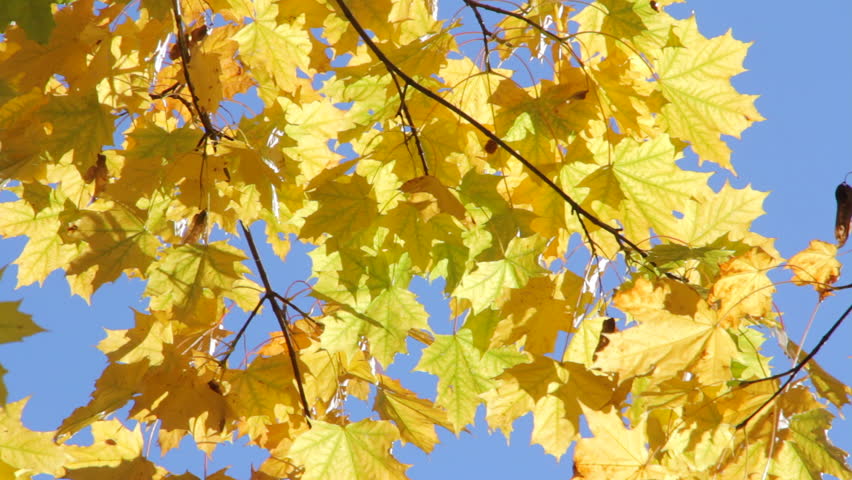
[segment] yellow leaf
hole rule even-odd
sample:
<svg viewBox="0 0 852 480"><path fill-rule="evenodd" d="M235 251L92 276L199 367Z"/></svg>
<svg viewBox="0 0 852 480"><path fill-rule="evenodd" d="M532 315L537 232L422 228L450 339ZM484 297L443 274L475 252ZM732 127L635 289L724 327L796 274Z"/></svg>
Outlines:
<svg viewBox="0 0 852 480"><path fill-rule="evenodd" d="M791 270L793 274L792 281L797 285L812 285L822 298L826 295L832 284L836 282L840 274L841 263L836 259L837 251L837 246L817 240L812 240L807 248L789 259L785 267Z"/></svg>
<svg viewBox="0 0 852 480"><path fill-rule="evenodd" d="M749 187L737 190L726 183L718 193L708 189L702 189L695 192L695 201L687 202L677 209L683 214L683 218L679 220L675 231L671 232L673 236L693 247L709 245L720 237L727 235L731 240L738 240L748 236L751 223L758 217L765 213L761 205L769 193L754 190Z"/></svg>
<svg viewBox="0 0 852 480"><path fill-rule="evenodd" d="M149 367L141 383L140 394L134 397L134 404L128 415L132 418L147 422L157 419L161 422L160 438L161 446L164 452L175 446L171 442L182 438L188 432L192 434L199 448L208 453L215 449L216 444L229 437L230 421L234 419L221 390L214 381L212 372L203 370L205 365L216 365L215 360L204 354L197 354L178 352L173 344L163 351L164 361L160 365Z"/></svg>
<svg viewBox="0 0 852 480"><path fill-rule="evenodd" d="M584 438L578 441L574 454L575 479L596 480L637 480L666 478L673 474L664 467L649 463L648 441L644 424L640 424L631 429L625 427L618 413L608 412L586 411L586 417L594 436L593 438Z"/></svg>
<svg viewBox="0 0 852 480"><path fill-rule="evenodd" d="M28 398L16 402L7 404L0 410L0 461L20 471L30 474L46 474L60 477L63 473L63 467L68 460L68 456L63 447L54 443L53 439L53 432L39 432L30 430L22 424L22 414Z"/></svg>
<svg viewBox="0 0 852 480"><path fill-rule="evenodd" d="M542 355L553 351L559 332L572 332L572 317L570 313L573 309L567 300L557 298L556 285L551 277L534 277L524 287L512 290L508 299L503 305L502 310L505 316L497 330L505 328L510 330L505 338L500 339L506 343L513 343L520 338L525 335L524 349L529 352Z"/></svg>
<svg viewBox="0 0 852 480"><path fill-rule="evenodd" d="M68 151L73 149L73 161L80 173L84 174L90 165L95 162L104 145L112 144L113 118L108 107L100 103L95 95L89 95L84 97L74 96L54 96L39 112L42 121L48 124L50 132L47 138L47 146L50 152L58 158Z"/></svg>
<svg viewBox="0 0 852 480"><path fill-rule="evenodd" d="M286 91L294 90L297 84L297 68L307 72L311 47L308 31L305 27L305 16L291 19L291 23L281 23L277 22L278 6L270 0L254 1L254 21L244 26L232 39L241 44L239 49L242 60L254 70L265 70L271 73L277 86Z"/></svg>
<svg viewBox="0 0 852 480"><path fill-rule="evenodd" d="M673 31L679 39L682 46L663 47L661 59L655 64L663 94L670 103L664 106L662 110L672 136L689 141L701 160L712 161L731 171L730 150L720 137L725 134L739 138L742 131L763 118L753 105L756 96L739 94L731 85L730 78L744 71L742 63L749 45L734 39L729 31L723 36L707 39L700 35L694 16L676 25Z"/></svg>
<svg viewBox="0 0 852 480"><path fill-rule="evenodd" d="M81 211L79 217L66 225L64 235L67 240L80 242L84 248L72 261L66 272L72 291L89 301L92 293L105 283L115 281L125 272L139 275L147 269L156 256L160 241L148 231L145 225L145 212L120 204L92 204L94 208Z"/></svg>
<svg viewBox="0 0 852 480"><path fill-rule="evenodd" d="M540 275L546 271L538 262L538 258L544 247L544 239L534 235L526 238L513 238L506 249L504 258L498 260L478 263L476 270L462 277L460 285L454 290L453 295L462 298L470 299L475 314L493 305L506 288L520 288L526 285L530 278Z"/></svg>
<svg viewBox="0 0 852 480"><path fill-rule="evenodd" d="M459 200L453 195L447 187L442 184L438 178L430 175L426 175L406 181L400 188L403 192L411 194L420 192L431 194L437 201L438 210L452 215L460 221L466 222L466 210Z"/></svg>
<svg viewBox="0 0 852 480"><path fill-rule="evenodd" d="M490 350L482 353L472 344L473 336L471 330L463 329L452 335L436 335L434 343L425 349L415 369L428 372L438 376L438 395L435 403L447 409L449 422L454 432L459 433L464 426L473 421L476 409L481 401L480 394L492 388L493 378L507 368L525 362L526 358L523 354L509 350Z"/></svg>
<svg viewBox="0 0 852 480"><path fill-rule="evenodd" d="M189 65L189 72L193 80L193 84L197 98L198 104L201 108L203 112L214 113L218 110L219 104L223 97L223 86L221 80L221 67L220 63L222 60L219 54L207 50L203 48L193 48L191 54Z"/></svg>
<svg viewBox="0 0 852 480"><path fill-rule="evenodd" d="M161 364L163 360L163 350L164 344L174 344L173 325L169 318L162 315L148 315L135 311L135 325L132 329L124 330L106 330L108 336L98 344L98 348L115 362L124 363L133 363L145 360L152 366Z"/></svg>
<svg viewBox="0 0 852 480"><path fill-rule="evenodd" d="M743 255L736 257L721 265L720 270L720 278L714 283L708 298L709 303L717 302L721 320L728 326L736 327L747 316L758 320L771 313L772 309L772 295L775 291L775 287L767 275L769 271L777 266L776 261L762 249L753 248Z"/></svg>
<svg viewBox="0 0 852 480"><path fill-rule="evenodd" d="M554 395L546 395L537 401L533 410L534 422L531 441L543 446L545 452L559 459L563 455L574 440L578 430L577 418L581 412L578 404L566 402Z"/></svg>
<svg viewBox="0 0 852 480"><path fill-rule="evenodd" d="M128 364L110 363L103 372L95 384L95 390L92 394L90 402L85 406L79 407L73 411L71 415L64 419L57 432L57 438L61 440L66 438L125 405L142 387L141 382L148 369L147 361Z"/></svg>
<svg viewBox="0 0 852 480"><path fill-rule="evenodd" d="M719 325L714 313L704 304L694 318L663 312L653 317L644 319L640 325L609 335L610 344L599 353L594 365L605 371L618 372L622 381L632 377L650 375L659 380L671 378L686 370L692 371L704 382L711 384L730 380L730 363L737 353L736 347L728 331Z"/></svg>
<svg viewBox="0 0 852 480"><path fill-rule="evenodd" d="M280 354L273 357L256 357L245 370L229 370L225 378L230 385L226 399L235 416L250 419L254 416L267 425L283 419L285 413L300 413L302 408L295 382L295 377L290 360L286 354Z"/></svg>
<svg viewBox="0 0 852 480"><path fill-rule="evenodd" d="M67 468L71 471L69 478L77 479L88 478L94 478L98 472L104 473L108 467L117 467L126 461L141 460L143 444L142 432L138 423L132 431L115 419L94 422L91 426L93 440L91 445L86 446L78 445L70 445L65 448L74 459L67 464ZM130 465L124 464L122 469L109 470L118 475L120 471L127 469ZM153 465L150 466L153 474Z"/></svg>
<svg viewBox="0 0 852 480"><path fill-rule="evenodd" d="M852 472L846 463L846 453L830 443L827 437L827 432L831 427L832 414L823 408L792 416L789 427L781 432L782 438L770 472L776 475L791 476L787 478L819 478L823 475L830 475L844 480L852 478Z"/></svg>
<svg viewBox="0 0 852 480"><path fill-rule="evenodd" d="M0 302L0 343L7 343L21 341L25 337L45 331L32 321L31 315L20 312L19 309L21 301L13 302Z"/></svg>
<svg viewBox="0 0 852 480"><path fill-rule="evenodd" d="M805 364L805 368L810 376L810 380L819 395L833 404L840 410L843 406L850 403L850 397L852 397L852 388L830 374L824 369L812 358ZM789 358L793 359L797 362L803 361L809 353L799 348L799 346L788 338L786 344L783 346Z"/></svg>
<svg viewBox="0 0 852 480"><path fill-rule="evenodd" d="M378 217L378 208L376 202L370 195L370 185L360 176L355 175L348 177L340 177L334 181L328 182L320 186L309 195L311 199L320 202L320 208L314 213L307 217L300 233L303 238L320 238L323 233L329 234L336 238L339 242L344 243L362 233Z"/></svg>
<svg viewBox="0 0 852 480"><path fill-rule="evenodd" d="M450 429L445 411L434 406L433 402L420 398L413 392L404 388L398 381L383 375L376 395L374 407L382 419L393 421L399 429L402 441L412 443L426 452L431 453L435 445L439 443L438 437L435 431L435 426L441 426Z"/></svg>
<svg viewBox="0 0 852 480"><path fill-rule="evenodd" d="M178 318L197 318L197 315L190 316L211 292L217 297L223 295L239 300L242 309L251 310L256 305L256 295L253 301L235 294L233 287L237 281L245 281L243 275L250 270L240 262L246 259L241 251L223 241L202 245L183 245L171 248L163 252L161 258L150 265L147 273L149 280L144 295L151 297L150 310L166 310L175 309L179 314ZM205 322L209 325L217 322L219 318L208 318ZM262 291L259 286L254 285L254 292Z"/></svg>
<svg viewBox="0 0 852 480"><path fill-rule="evenodd" d="M399 432L390 422L366 420L342 426L314 420L310 430L300 435L295 441L289 451L292 460L305 466L304 480L338 479L343 480L404 480L407 466L400 463L390 455L391 444L399 438Z"/></svg>

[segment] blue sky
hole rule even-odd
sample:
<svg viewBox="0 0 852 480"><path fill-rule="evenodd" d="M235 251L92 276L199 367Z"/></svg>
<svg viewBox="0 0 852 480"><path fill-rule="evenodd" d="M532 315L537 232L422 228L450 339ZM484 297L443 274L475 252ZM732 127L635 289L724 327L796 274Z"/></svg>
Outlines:
<svg viewBox="0 0 852 480"><path fill-rule="evenodd" d="M767 119L747 130L741 140L730 139L737 178L721 172L712 178L715 185L729 179L736 187L751 184L755 189L772 191L764 206L767 214L754 223L755 231L777 239L776 246L786 258L805 248L812 238L833 242L834 190L852 168L852 129L847 115L852 109L852 28L852 1L818 1L789 5L769 1L698 0L668 8L679 17L694 11L704 36L718 36L731 28L736 39L754 43L744 64L750 70L733 80L739 91L760 95L756 106ZM103 328L130 328L132 319L131 307L144 310L140 282L125 281L102 288L89 307L82 299L68 297L68 288L61 274L53 273L42 288L30 287L15 291L15 267L9 267L0 282L0 301L23 299L22 310L33 315L36 322L48 331L16 344L0 346L0 362L9 372L5 377L10 401L31 396L24 418L27 427L52 431L75 407L86 404L95 379L105 365L105 358L94 346L104 337ZM437 450L428 457L407 446L397 451L402 462L414 464L408 472L413 479L445 478L538 479L571 478L570 454L559 463L528 442L532 422L529 415L519 421L509 444L501 434L489 435L481 411L475 428L457 438L444 430ZM810 318L814 321L804 345L813 346L852 300L849 289L825 301L817 310L817 299L813 290L781 285L775 301L792 338L799 343ZM852 321L842 327L816 359L823 367L849 385L852 381L848 344L852 331ZM238 446L218 450L207 471L211 473L227 465L236 466L230 473L236 478L247 478L249 464L259 465L263 457L256 451ZM200 475L204 468L203 454L189 446L167 456L161 462L177 474L188 469ZM274 284L285 285L309 277L307 261L293 254L294 263L271 272ZM838 419L829 437L846 451L852 449L852 421ZM0 265L11 263L23 247L22 238L0 240ZM434 292L419 284L418 291L438 316L442 308ZM414 362L401 357L394 373L404 374ZM785 370L791 364L775 350L774 367ZM423 389L432 381L419 373L410 379ZM842 250L841 260L850 269L851 243ZM263 340L264 333L257 330L249 339L249 348ZM790 274L779 271L773 277L777 282L787 281ZM442 2L442 16L455 11ZM852 276L846 271L839 282L850 283Z"/></svg>

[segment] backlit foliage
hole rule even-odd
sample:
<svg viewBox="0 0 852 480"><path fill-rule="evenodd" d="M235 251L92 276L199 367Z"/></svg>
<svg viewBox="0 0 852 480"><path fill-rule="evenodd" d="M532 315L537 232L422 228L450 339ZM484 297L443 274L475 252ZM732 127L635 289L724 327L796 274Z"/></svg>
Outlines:
<svg viewBox="0 0 852 480"><path fill-rule="evenodd" d="M712 479L852 477L843 453L827 440L834 410L850 402L850 390L810 360L809 381L784 384L773 373L762 347L767 330L782 327L773 308L772 268L789 267L795 282L829 297L840 272L836 246L816 241L786 262L770 240L749 230L767 194L749 188L709 187L710 174L683 169L684 150L733 173L727 142L761 119L752 96L735 91L729 80L741 72L748 45L728 34L702 37L695 17L676 19L666 12L667 1L600 0L593 3L535 0L514 9L509 2L390 0L142 0L105 2L4 0L0 14L0 170L8 200L0 205L0 235L28 239L16 262L19 287L43 281L54 270L63 270L72 292L88 300L102 286L129 276L144 280L147 303L129 330L110 330L97 347L109 358L87 405L81 405L53 432L32 432L20 423L25 400L5 404L0 417L0 471L26 478L41 472L69 478L167 478L172 475L145 455L151 446L141 429L157 428L154 449L173 450L187 435L207 454L240 436L270 453L252 478L406 479L406 472L390 447L404 442L429 452L439 447L438 429L461 434L484 406L489 428L509 434L517 418L533 413L532 441L559 458L573 445L575 479ZM311 243L313 304L282 295L288 286L270 284L263 270L286 261L291 242ZM245 364L229 357L241 335L218 327L253 318L259 307L281 327ZM423 395L387 373L389 365L411 349L417 356L415 370L436 376L436 390ZM14 302L0 304L5 343L40 331ZM415 276L428 280L448 298L451 318L432 316L410 288ZM372 414L357 419L345 407L347 397L371 402ZM277 257L258 258L254 239L270 243ZM87 427L94 438L89 446L65 442ZM263 222L266 239L242 227ZM797 361L808 355L793 344L786 353Z"/></svg>

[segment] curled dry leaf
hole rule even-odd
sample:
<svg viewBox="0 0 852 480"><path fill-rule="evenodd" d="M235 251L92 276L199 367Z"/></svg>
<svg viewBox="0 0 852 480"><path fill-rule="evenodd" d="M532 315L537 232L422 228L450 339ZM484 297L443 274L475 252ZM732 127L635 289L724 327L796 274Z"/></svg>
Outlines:
<svg viewBox="0 0 852 480"><path fill-rule="evenodd" d="M835 236L838 248L843 246L848 239L850 227L850 221L852 221L852 187L844 182L837 186L835 193L837 204L837 211L835 227Z"/></svg>
<svg viewBox="0 0 852 480"><path fill-rule="evenodd" d="M202 236L205 233L207 225L207 213L206 209L193 216L193 218L189 227L182 238L182 243L185 244L196 243Z"/></svg>
<svg viewBox="0 0 852 480"><path fill-rule="evenodd" d="M88 184L94 183L93 200L96 200L104 190L109 180L108 169L106 165L106 158L104 154L99 153L95 164L89 167L83 177L84 181Z"/></svg>

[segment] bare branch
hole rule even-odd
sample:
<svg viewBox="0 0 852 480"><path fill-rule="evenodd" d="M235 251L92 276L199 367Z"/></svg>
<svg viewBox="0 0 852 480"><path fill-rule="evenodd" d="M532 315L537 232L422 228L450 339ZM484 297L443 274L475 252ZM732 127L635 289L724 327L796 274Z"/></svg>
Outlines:
<svg viewBox="0 0 852 480"><path fill-rule="evenodd" d="M807 355L796 365L792 368L784 372L768 377L756 380L742 382L739 386L745 386L765 381L777 379L785 376L790 375L786 382L767 400L763 404L744 420L737 425L735 429L741 429L745 427L750 420L768 405L783 392L810 360L816 355L846 318L852 310L852 303L823 336L811 352Z"/></svg>
<svg viewBox="0 0 852 480"><path fill-rule="evenodd" d="M240 225L252 253L253 259L266 292L264 298L269 301L275 316L286 342L289 356L303 407L303 412L307 421L309 426L311 417L310 409L307 401L297 355L286 320L286 316L275 298L275 294L267 275L251 233L245 226L241 220Z"/></svg>

